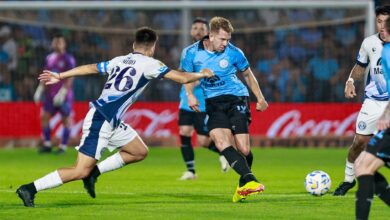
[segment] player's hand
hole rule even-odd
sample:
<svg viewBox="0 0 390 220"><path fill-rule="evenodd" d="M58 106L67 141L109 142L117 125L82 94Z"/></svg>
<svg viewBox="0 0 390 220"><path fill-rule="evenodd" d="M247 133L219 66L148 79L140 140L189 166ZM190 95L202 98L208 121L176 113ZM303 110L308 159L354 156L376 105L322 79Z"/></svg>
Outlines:
<svg viewBox="0 0 390 220"><path fill-rule="evenodd" d="M377 126L378 130L384 130L390 127L390 115L385 113L383 114L382 114L380 118L379 118L377 122Z"/></svg>
<svg viewBox="0 0 390 220"><path fill-rule="evenodd" d="M351 82L347 82L345 86L345 91L344 91L346 99L347 98L354 98L356 95L355 87L353 83Z"/></svg>
<svg viewBox="0 0 390 220"><path fill-rule="evenodd" d="M38 80L46 85L56 84L57 83L61 80L60 78L60 74L46 70L44 70L42 74L39 75Z"/></svg>
<svg viewBox="0 0 390 220"><path fill-rule="evenodd" d="M189 94L188 96L187 94L188 104L189 106L192 110L196 112L200 112L199 105L199 103L197 99L193 94Z"/></svg>
<svg viewBox="0 0 390 220"><path fill-rule="evenodd" d="M214 75L213 71L207 68L203 69L199 72L201 73L206 77L204 78L209 78L214 76Z"/></svg>
<svg viewBox="0 0 390 220"><path fill-rule="evenodd" d="M268 104L266 100L264 99L260 99L256 104L256 110L259 111L263 112L264 111L268 108Z"/></svg>

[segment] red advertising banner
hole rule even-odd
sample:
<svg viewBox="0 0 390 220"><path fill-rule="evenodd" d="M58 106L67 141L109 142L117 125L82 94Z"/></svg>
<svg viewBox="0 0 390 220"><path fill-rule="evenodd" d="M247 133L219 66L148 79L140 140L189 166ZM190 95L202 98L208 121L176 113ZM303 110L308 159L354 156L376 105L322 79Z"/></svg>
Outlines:
<svg viewBox="0 0 390 220"><path fill-rule="evenodd" d="M303 104L291 103L286 104L276 103L270 103L270 107L264 112L256 112L254 104L251 105L252 115L252 121L250 129L251 136L266 136L270 138L302 137L313 136L352 136L354 132L356 117L361 105L360 104L320 103L307 103ZM141 136L146 137L168 138L178 134L177 121L178 103L174 102L138 102L132 106L124 116L124 121L129 124L138 131ZM0 103L0 138L39 138L40 134L40 106L33 103L18 103ZM89 106L87 102L75 103L72 115L72 124L71 137L77 137L81 132L83 119L88 110ZM62 128L61 123L61 118L58 114L53 116L50 122L53 132L56 136L60 137Z"/></svg>

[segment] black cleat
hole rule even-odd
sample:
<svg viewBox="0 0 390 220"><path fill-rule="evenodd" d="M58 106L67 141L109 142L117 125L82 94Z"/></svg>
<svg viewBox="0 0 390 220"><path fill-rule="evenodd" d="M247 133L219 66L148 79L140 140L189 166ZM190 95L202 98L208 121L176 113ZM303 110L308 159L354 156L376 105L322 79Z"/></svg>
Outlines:
<svg viewBox="0 0 390 220"><path fill-rule="evenodd" d="M89 175L89 176L81 180L83 180L84 187L89 195L93 198L97 197L96 196L95 189L95 184L97 181L97 177L96 177L93 175Z"/></svg>
<svg viewBox="0 0 390 220"><path fill-rule="evenodd" d="M51 153L52 149L51 147L47 147L43 146L38 149L38 153L41 154Z"/></svg>
<svg viewBox="0 0 390 220"><path fill-rule="evenodd" d="M356 185L356 180L352 180L354 181L350 183L351 182L343 182L339 185L335 191L334 190L333 196L343 196L352 188Z"/></svg>
<svg viewBox="0 0 390 220"><path fill-rule="evenodd" d="M35 206L34 203L35 194L31 192L23 185L17 189L16 192L18 195L20 199L22 199L24 206L29 207L33 207Z"/></svg>
<svg viewBox="0 0 390 220"><path fill-rule="evenodd" d="M67 152L63 149L59 149L53 153L57 154L55 155L59 155L64 154Z"/></svg>

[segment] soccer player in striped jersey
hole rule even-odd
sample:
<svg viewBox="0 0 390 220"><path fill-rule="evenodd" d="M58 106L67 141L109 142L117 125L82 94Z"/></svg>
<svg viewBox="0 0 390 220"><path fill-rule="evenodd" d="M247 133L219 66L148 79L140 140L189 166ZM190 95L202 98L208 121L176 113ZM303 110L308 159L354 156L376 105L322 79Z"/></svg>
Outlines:
<svg viewBox="0 0 390 220"><path fill-rule="evenodd" d="M218 149L215 146L214 142L211 141L208 135L208 131L206 123L207 121L207 115L205 111L205 100L203 92L198 81L196 82L193 89L193 93L199 102L199 112L194 111L189 106L190 99L188 101L184 86L182 86L180 93L179 115L178 116L179 132L181 143L181 153L187 169L179 179L180 180L192 180L197 178L195 167L195 155L191 140L194 129L196 132L198 145L206 147L212 151L220 153ZM193 43L199 41L208 34L208 22L203 18L197 18L192 22L191 33ZM228 170L229 166L223 155L220 155L219 161L220 160L222 171L226 172ZM182 53L186 53L184 49Z"/></svg>
<svg viewBox="0 0 390 220"><path fill-rule="evenodd" d="M249 104L249 91L236 75L238 71L242 73L249 87L254 94L257 100L256 105L256 110L263 111L267 109L268 105L260 89L259 85L250 68L247 59L241 50L230 43L231 35L233 28L229 20L221 17L213 17L209 23L210 31L209 35L185 49L181 59L181 68L185 71L199 71L204 68L210 68L215 72L215 77L200 80L201 84L206 100L206 111L209 118L207 124L210 136L215 143L217 148L227 160L232 168L240 175L239 184L233 196L233 202L239 202L245 199L249 194L256 194L263 191L264 187L256 178L251 170L253 160L253 156L250 149L249 132L250 115ZM191 85L185 85L188 99L196 100ZM197 102L193 102L190 106L194 111L199 111L199 106ZM236 148L233 147L232 138L233 135Z"/></svg>
<svg viewBox="0 0 390 220"><path fill-rule="evenodd" d="M385 20L390 16L390 6L383 6L376 8L376 25L378 33L364 39L362 44L355 64L345 85L345 98L354 98L356 94L354 85L354 81L363 79L366 68L369 66L369 72L367 78L365 89L365 99L358 116L356 123L356 133L352 145L350 146L346 162L345 171L345 179L336 189L333 194L335 196L342 196L346 194L348 190L354 187L356 183L354 168L354 162L359 155L365 148L369 140L376 131L376 123L381 114L382 114L389 99L389 94L386 88L386 83L383 75L381 63L382 62L381 53L383 47L384 31L384 26Z"/></svg>
<svg viewBox="0 0 390 220"><path fill-rule="evenodd" d="M59 169L33 182L21 186L17 189L17 193L26 207L33 207L35 194L40 191L56 187L71 181L83 179L84 186L91 197L95 198L95 183L100 174L121 168L125 165L143 160L148 155L148 149L135 130L121 120L124 114L153 79L166 78L182 84L196 81L202 78L214 76L210 69L203 69L198 73L184 73L170 69L161 62L153 58L157 39L156 31L146 27L136 30L133 52L123 56L116 57L109 61L100 63L80 66L68 71L57 73L46 70L39 76L39 80L47 85L56 84L69 77L93 74L109 75L101 95L98 99L90 103L90 108L84 120L82 138L77 148L79 152L76 163L73 167ZM97 164L104 149L114 150L118 148L121 150Z"/></svg>
<svg viewBox="0 0 390 220"><path fill-rule="evenodd" d="M389 101L383 113L377 121L377 127L380 131L372 138L370 140L365 151L362 152L356 160L356 175L358 183L358 189L356 193L355 208L355 215L357 220L364 220L368 219L373 196L375 194L388 206L390 206L390 187L385 177L377 171L383 166L390 167L390 104ZM382 56L382 66L384 75L387 85L390 85L390 16L385 21L385 31L383 40L386 41L383 48L381 58ZM387 86L388 93L390 93L390 86Z"/></svg>
<svg viewBox="0 0 390 220"><path fill-rule="evenodd" d="M40 153L50 153L52 149L51 136L51 130L49 122L51 116L58 112L61 114L63 127L61 141L57 153L63 153L66 149L70 134L70 129L69 118L71 113L73 102L73 79L69 78L69 79L64 80L57 84L44 86L41 82L34 95L34 101L38 103L41 98L42 94L44 94L44 99L41 117L43 145L39 150ZM45 69L55 72L63 72L74 68L76 64L74 57L70 54L66 52L66 42L63 36L57 34L52 41L52 48L54 51L47 56L46 59Z"/></svg>

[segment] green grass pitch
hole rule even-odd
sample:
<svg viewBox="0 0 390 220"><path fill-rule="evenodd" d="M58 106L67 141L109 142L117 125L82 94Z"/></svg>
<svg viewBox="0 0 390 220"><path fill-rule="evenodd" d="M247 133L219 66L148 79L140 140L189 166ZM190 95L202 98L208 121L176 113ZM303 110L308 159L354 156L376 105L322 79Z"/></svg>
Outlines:
<svg viewBox="0 0 390 220"><path fill-rule="evenodd" d="M125 219L224 219L354 219L354 206L356 186L346 197L333 197L329 193L321 197L314 197L305 192L303 182L307 173L316 169L326 171L332 179L332 192L343 178L346 149L286 149L282 148L270 149L253 148L254 162L253 170L261 182L265 183L266 189L262 195L250 197L243 203L235 204L230 201L238 181L238 175L230 169L228 173L221 173L217 154L201 148L196 149L196 164L198 179L194 181L181 181L177 180L185 169L178 148L151 148L150 153L146 160L100 176L96 187L97 199L89 198L82 186L82 181L72 182L57 188L38 193L35 202L36 208L25 208L15 193L16 188L21 184L30 182L60 167L65 167L73 164L76 157L76 151L71 149L64 155L38 155L35 149L0 149L0 219L108 219L112 220ZM389 219L390 209L377 198L374 198L369 219ZM382 173L390 179L389 171L383 167Z"/></svg>

